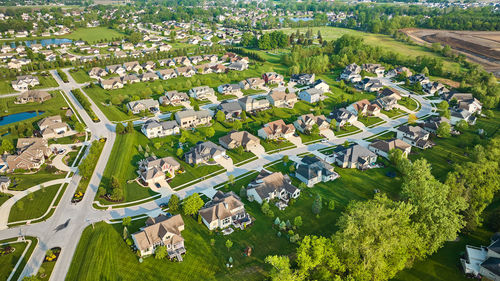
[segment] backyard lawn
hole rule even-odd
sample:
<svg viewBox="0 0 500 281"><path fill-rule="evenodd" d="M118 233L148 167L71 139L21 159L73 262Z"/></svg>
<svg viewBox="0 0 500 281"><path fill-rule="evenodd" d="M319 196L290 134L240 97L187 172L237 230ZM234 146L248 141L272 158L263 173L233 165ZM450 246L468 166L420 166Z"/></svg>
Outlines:
<svg viewBox="0 0 500 281"><path fill-rule="evenodd" d="M48 186L40 190L34 192L30 195L25 196L14 204L9 214L9 223L14 222L38 218L44 215L48 209L61 185L54 185Z"/></svg>
<svg viewBox="0 0 500 281"><path fill-rule="evenodd" d="M95 27L91 28L78 28L70 34L63 36L66 38L74 40L82 40L87 42L91 44L97 43L103 41L112 41L125 36L125 35L115 30L104 27Z"/></svg>
<svg viewBox="0 0 500 281"><path fill-rule="evenodd" d="M12 271L19 260L21 256L27 245L27 243L23 242L16 242L18 243L14 243L7 245L15 249L12 253L6 255L0 256L0 280L7 280ZM4 242L6 241L0 241L0 244ZM0 246L0 248L6 247L4 246Z"/></svg>
<svg viewBox="0 0 500 281"><path fill-rule="evenodd" d="M411 98L407 97L402 97L401 100L398 101L398 104L403 106L407 108L409 110L413 111L418 108L418 102L415 100Z"/></svg>

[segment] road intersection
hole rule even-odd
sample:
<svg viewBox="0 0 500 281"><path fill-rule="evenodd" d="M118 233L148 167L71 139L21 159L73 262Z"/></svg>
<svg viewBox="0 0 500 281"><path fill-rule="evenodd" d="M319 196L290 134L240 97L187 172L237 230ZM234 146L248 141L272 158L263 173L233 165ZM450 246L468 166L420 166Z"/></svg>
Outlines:
<svg viewBox="0 0 500 281"><path fill-rule="evenodd" d="M106 138L106 142L82 201L74 205L71 200L81 178L78 172L72 176L64 194L53 215L45 221L37 223L0 230L0 240L22 236L31 236L39 238L39 242L24 269L20 278L36 274L42 263L47 250L56 247L61 247L61 252L53 271L50 280L64 280L73 258L79 240L84 229L91 224L101 221L106 221L158 211L159 205L168 201L168 196L133 206L108 210L97 210L93 206L95 196L116 138L115 126L88 96L92 109L100 120L99 122L93 122L85 110L70 91L78 88L86 95L83 88L87 84L77 84L69 73L68 69L64 69L69 79L69 83L64 83L53 69L51 73L59 84L58 88L51 88L51 90L61 90L80 116L91 134L91 140ZM264 165L280 159L285 155L292 156L307 152L316 153L318 149L324 148L344 143L346 141L364 143L364 139L388 131L392 131L396 127L407 122L407 116L394 119L383 119L387 122L372 128L365 128L359 133L329 140L325 142L310 144L272 154L265 154L255 160L235 168L230 172L200 181L176 192L179 197L183 198L196 192L212 196L215 192L214 186L223 183L228 180L228 175L240 176L252 170L260 170ZM388 86L395 87L404 95L410 95L422 105L415 114L420 118L433 114L434 110L430 100L425 99L421 96L414 95L385 79L384 84Z"/></svg>

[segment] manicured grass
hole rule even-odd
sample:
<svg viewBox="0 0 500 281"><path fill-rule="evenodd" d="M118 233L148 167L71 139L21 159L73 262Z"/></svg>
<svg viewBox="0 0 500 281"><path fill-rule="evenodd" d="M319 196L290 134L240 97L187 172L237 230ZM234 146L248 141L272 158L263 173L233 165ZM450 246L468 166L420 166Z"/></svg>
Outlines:
<svg viewBox="0 0 500 281"><path fill-rule="evenodd" d="M408 114L406 112L400 109L396 108L393 109L389 111L383 110L381 110L381 113L385 115L389 118L394 119L396 117L400 116L404 114Z"/></svg>
<svg viewBox="0 0 500 281"><path fill-rule="evenodd" d="M338 130L339 131L335 130L334 129L334 133L336 136L340 136L354 133L359 131L360 132L362 131L357 127L353 125L348 124L346 125L345 125Z"/></svg>
<svg viewBox="0 0 500 281"><path fill-rule="evenodd" d="M412 111L413 111L418 108L418 103L414 100L408 97L402 97L401 100L398 101L398 104L403 106Z"/></svg>
<svg viewBox="0 0 500 281"><path fill-rule="evenodd" d="M27 245L27 243L23 242L20 242L16 243L12 243L7 245L15 249L15 251L9 254L2 256L0 256L0 280L7 280L12 271L19 260ZM0 244L4 242L6 241L0 241ZM6 246L0 246L0 248L4 247Z"/></svg>
<svg viewBox="0 0 500 281"><path fill-rule="evenodd" d="M275 150L282 149L290 147L294 147L295 145L290 142L285 140L279 141L270 140L268 141L265 140L261 141L261 144L264 148L266 152L272 151Z"/></svg>
<svg viewBox="0 0 500 281"><path fill-rule="evenodd" d="M11 180L17 184L17 185L8 189L17 190L25 190L36 185L52 180L64 178L66 174L62 172L56 174L50 171L45 170L45 166L41 166L43 167L37 172L32 174L15 174L11 175Z"/></svg>
<svg viewBox="0 0 500 281"><path fill-rule="evenodd" d="M47 73L47 75L37 75L37 76L39 79L40 85L35 86L34 89L40 89L58 87L59 85L56 81L51 74Z"/></svg>
<svg viewBox="0 0 500 281"><path fill-rule="evenodd" d="M361 116L363 117L358 117L358 121L359 121L362 123L367 127L373 126L373 125L378 123L383 122L383 119L382 119L378 117L372 116L373 117Z"/></svg>
<svg viewBox="0 0 500 281"><path fill-rule="evenodd" d="M265 93L267 92L263 90L249 89L244 90L246 89L242 90L243 94L246 95L252 95Z"/></svg>
<svg viewBox="0 0 500 281"><path fill-rule="evenodd" d="M82 177L75 192L75 195L79 193L80 193L84 194L86 191L88 187L89 183L91 179L91 175L86 178ZM98 146L98 149L94 152L97 154L96 161L91 163L92 167L89 169L94 172L95 172L95 167L97 164L97 159L99 159L100 155L101 154L105 144L105 142L98 141L94 141L91 146L96 145ZM86 157L90 157L89 156L92 151L92 147L91 147L89 151L91 151L81 160L84 161Z"/></svg>
<svg viewBox="0 0 500 281"><path fill-rule="evenodd" d="M305 134L298 132L299 135L302 141L302 143L304 143L316 141L325 138L321 135L317 134Z"/></svg>
<svg viewBox="0 0 500 281"><path fill-rule="evenodd" d="M93 79L89 77L88 73L84 70L80 68L80 69L75 70L77 71L71 70L69 72L70 74L77 83L82 83L91 82Z"/></svg>
<svg viewBox="0 0 500 281"><path fill-rule="evenodd" d="M66 165L71 166L75 160L78 155L79 150L75 150L68 152L68 153L65 157L65 161Z"/></svg>
<svg viewBox="0 0 500 281"><path fill-rule="evenodd" d="M66 38L74 40L82 40L86 41L90 44L97 43L101 41L111 41L116 39L114 38L121 38L125 36L125 35L115 30L104 27L95 27L93 28L78 28L70 34L63 36Z"/></svg>
<svg viewBox="0 0 500 281"><path fill-rule="evenodd" d="M0 94L4 94L13 93L16 91L12 88L11 81L7 80L1 80L0 83Z"/></svg>
<svg viewBox="0 0 500 281"><path fill-rule="evenodd" d="M386 140L391 139L396 137L396 132L390 131L389 131L385 133L375 137L375 138L370 139L370 141L381 140Z"/></svg>
<svg viewBox="0 0 500 281"><path fill-rule="evenodd" d="M36 191L31 195L26 196L21 199L14 204L9 214L9 222L13 222L37 218L42 216L46 212L54 198L57 192L61 185L53 185L44 188L40 190ZM32 195L32 199L28 198Z"/></svg>
<svg viewBox="0 0 500 281"><path fill-rule="evenodd" d="M244 153L240 154L235 150L226 150L226 154L232 158L233 162L235 165L239 163L247 160L251 158L255 157L255 154L249 151L244 151L242 152Z"/></svg>
<svg viewBox="0 0 500 281"><path fill-rule="evenodd" d="M12 197L12 195L5 193L0 192L0 206L4 203L11 197Z"/></svg>

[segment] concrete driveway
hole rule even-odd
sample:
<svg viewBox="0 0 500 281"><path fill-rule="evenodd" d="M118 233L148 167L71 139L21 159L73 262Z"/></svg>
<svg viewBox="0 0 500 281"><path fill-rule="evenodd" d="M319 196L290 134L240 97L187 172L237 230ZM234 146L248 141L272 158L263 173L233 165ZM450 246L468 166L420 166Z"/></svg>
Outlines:
<svg viewBox="0 0 500 281"><path fill-rule="evenodd" d="M298 137L294 136L290 136L292 137L288 138L289 141L298 147L300 147L305 146L302 143L302 142L301 138L297 136Z"/></svg>
<svg viewBox="0 0 500 281"><path fill-rule="evenodd" d="M335 135L333 131L330 129L325 129L320 131L320 134L329 140L331 140L335 139Z"/></svg>
<svg viewBox="0 0 500 281"><path fill-rule="evenodd" d="M260 158L261 157L264 155L266 155L265 148L261 145L260 144L250 149L250 153L251 152L256 155L256 156Z"/></svg>
<svg viewBox="0 0 500 281"><path fill-rule="evenodd" d="M229 157L220 157L216 159L214 159L214 160L223 167L227 170L227 172L233 171L234 167L232 159Z"/></svg>

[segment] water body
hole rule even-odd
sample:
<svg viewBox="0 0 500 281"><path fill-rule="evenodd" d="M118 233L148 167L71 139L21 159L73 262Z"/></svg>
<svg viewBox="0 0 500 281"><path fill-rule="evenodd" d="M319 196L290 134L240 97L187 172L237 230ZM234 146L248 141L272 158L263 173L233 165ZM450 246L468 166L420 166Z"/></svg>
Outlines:
<svg viewBox="0 0 500 281"><path fill-rule="evenodd" d="M44 111L37 111L39 112L33 111L27 111L29 112L25 112L13 114L1 117L0 118L0 126L8 125L17 122L26 120L40 115L44 113Z"/></svg>
<svg viewBox="0 0 500 281"><path fill-rule="evenodd" d="M44 47L48 45L59 45L63 43L72 43L73 41L74 40L63 38L50 38L52 39L33 40L23 41L23 44L28 47L30 47L32 43L33 44L40 44ZM16 47L16 43L12 41L11 45L12 49Z"/></svg>
<svg viewBox="0 0 500 281"><path fill-rule="evenodd" d="M290 18L290 20L295 22L302 21L310 21L314 20L313 18L309 17L303 17L299 18L297 17L293 17L295 18Z"/></svg>

